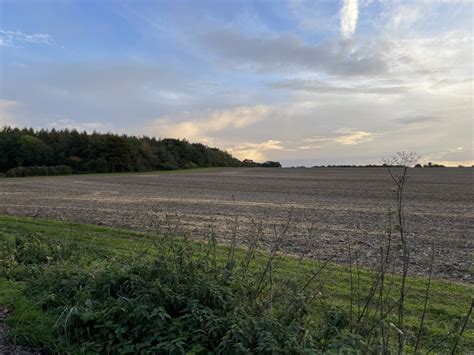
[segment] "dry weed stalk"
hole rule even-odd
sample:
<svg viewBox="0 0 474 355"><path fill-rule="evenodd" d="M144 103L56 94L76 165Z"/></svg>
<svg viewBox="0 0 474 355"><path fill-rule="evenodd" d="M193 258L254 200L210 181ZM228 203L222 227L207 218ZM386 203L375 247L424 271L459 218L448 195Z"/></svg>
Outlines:
<svg viewBox="0 0 474 355"><path fill-rule="evenodd" d="M405 351L406 336L405 331L405 301L407 290L406 282L408 274L408 270L410 261L410 250L407 238L404 211L404 190L407 177L408 168L414 165L419 158L415 153L398 152L396 156L389 159L384 159L384 163L395 186L394 192L396 193L396 214L401 245L402 245L402 277L400 289L400 298L398 310L398 320L399 346L398 353L402 355ZM401 168L401 173L394 170Z"/></svg>

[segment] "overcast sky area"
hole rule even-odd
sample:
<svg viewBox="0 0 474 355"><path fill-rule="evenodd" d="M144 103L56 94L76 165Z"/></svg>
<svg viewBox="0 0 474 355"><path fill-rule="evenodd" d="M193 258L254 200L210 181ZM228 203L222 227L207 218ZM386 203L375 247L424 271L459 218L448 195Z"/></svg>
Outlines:
<svg viewBox="0 0 474 355"><path fill-rule="evenodd" d="M381 159L402 150L420 154L423 160L453 165L473 163L473 1L285 0L252 1L248 0L87 1L83 0L0 0L0 125L41 128L75 128L80 130L181 138L225 149L241 159L278 160L285 165L356 164L379 163Z"/></svg>

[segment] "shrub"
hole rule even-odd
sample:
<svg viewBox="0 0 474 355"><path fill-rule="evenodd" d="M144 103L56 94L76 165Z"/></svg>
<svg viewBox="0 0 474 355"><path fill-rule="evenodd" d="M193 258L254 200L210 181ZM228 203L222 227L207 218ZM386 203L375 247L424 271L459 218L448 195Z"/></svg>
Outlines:
<svg viewBox="0 0 474 355"><path fill-rule="evenodd" d="M60 165L62 166L54 166L47 168L47 175L68 175L73 173L72 168L68 167L70 166Z"/></svg>
<svg viewBox="0 0 474 355"><path fill-rule="evenodd" d="M31 167L36 170L34 172L32 175L38 175L42 176L51 175L50 170L51 169L46 166L42 166L38 167Z"/></svg>
<svg viewBox="0 0 474 355"><path fill-rule="evenodd" d="M192 162L187 162L189 163L184 164L184 169L188 169L197 168L198 166L198 165Z"/></svg>
<svg viewBox="0 0 474 355"><path fill-rule="evenodd" d="M4 178L7 176L5 174L0 172L0 178Z"/></svg>
<svg viewBox="0 0 474 355"><path fill-rule="evenodd" d="M262 167L273 167L282 168L281 163L280 163L276 161L267 161L261 164Z"/></svg>
<svg viewBox="0 0 474 355"><path fill-rule="evenodd" d="M24 168L22 167L16 167L18 168L14 168L7 171L6 174L7 177L20 177L24 176Z"/></svg>
<svg viewBox="0 0 474 355"><path fill-rule="evenodd" d="M59 166L49 166L51 167L43 166L19 167L11 169L6 172L6 177L21 177L36 176L59 175L68 175L73 173L72 169L68 166L63 165Z"/></svg>

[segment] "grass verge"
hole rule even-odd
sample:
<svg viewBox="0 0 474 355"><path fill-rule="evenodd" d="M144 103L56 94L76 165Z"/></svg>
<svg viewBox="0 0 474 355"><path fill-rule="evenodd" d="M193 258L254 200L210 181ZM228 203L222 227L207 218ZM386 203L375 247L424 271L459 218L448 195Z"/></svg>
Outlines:
<svg viewBox="0 0 474 355"><path fill-rule="evenodd" d="M378 320L378 309L367 295L371 293L375 272L360 268L352 272L346 267L277 255L270 265L268 253L255 251L247 264L248 251L214 244L193 242L169 235L143 234L127 230L37 219L0 216L0 235L2 271L0 281L0 305L8 305L14 311L9 319L12 341L56 352L84 353L110 351L119 347L123 353L145 352L152 348L164 353L184 351L198 353L209 351L243 353L247 350L278 353L293 346L295 352L311 349L321 351L373 351L377 347L370 338L378 338L379 323L386 324L384 331L392 334L388 338L395 344L397 334L395 314L390 313L382 320ZM460 340L456 337L472 300L474 288L470 285L433 279L421 341L421 351L448 352L457 342L456 353L466 353L474 348L474 335L470 320ZM425 291L428 279L420 277L408 278L406 305L407 353L413 348L423 309ZM136 336L131 345L123 333L141 327L143 322L153 323L155 331L163 323L166 329L145 339ZM207 343L190 330L200 326L207 328L212 322L225 333L205 334L219 340L219 344ZM385 298L387 307L396 306L398 276L388 275ZM179 288L186 287L179 296L171 291L150 291L150 287L157 279L162 287L169 282ZM164 313L155 314L155 318L143 321L156 306L157 294L162 298ZM136 319L129 318L123 323L126 314L136 314L141 306L144 313ZM92 336L91 329L108 329L107 334ZM229 257L231 253L236 276L230 277ZM229 310L227 301L242 312L236 315ZM147 280L148 284L139 291L138 280ZM278 335L255 339L256 333ZM154 269L149 267L157 260L164 261ZM176 300L177 296L187 299L184 305ZM308 285L303 294L292 292L301 289ZM220 314L208 314L217 307ZM167 333L172 325L177 333ZM110 292L110 288L118 283L117 290ZM298 305L296 313L290 306ZM143 327L142 334L151 330ZM304 307L304 314L296 315ZM171 322L168 317L180 320ZM157 349L158 343L166 345ZM173 280L165 278L172 274ZM207 290L203 296L202 286ZM311 337L305 338L307 330ZM192 341L195 346L187 347Z"/></svg>

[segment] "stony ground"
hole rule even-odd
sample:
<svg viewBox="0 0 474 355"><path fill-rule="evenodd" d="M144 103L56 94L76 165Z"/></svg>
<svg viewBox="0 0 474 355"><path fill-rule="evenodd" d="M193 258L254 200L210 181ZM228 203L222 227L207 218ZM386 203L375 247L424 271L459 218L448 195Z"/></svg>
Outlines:
<svg viewBox="0 0 474 355"><path fill-rule="evenodd" d="M350 245L354 260L358 254L361 264L374 266L379 259L379 246L386 241L386 231L389 225L388 209L394 207L391 180L385 169L377 168L274 169L262 168L230 168L206 171L169 174L133 174L83 175L6 179L0 180L0 214L38 217L144 230L149 230L168 224L180 226L203 238L212 228L222 242L229 242L234 222L238 218L238 241L244 243L260 222L264 224L262 247L269 247L275 234L274 225L284 224L290 214L292 222L281 248L287 253L298 254L308 247L308 256L324 260L330 258L337 262L348 263ZM436 254L434 269L436 277L468 282L473 281L470 271L474 254L473 227L473 169L411 169L406 191L406 216L411 248L411 271L425 275L429 267L431 244L435 242Z"/></svg>

